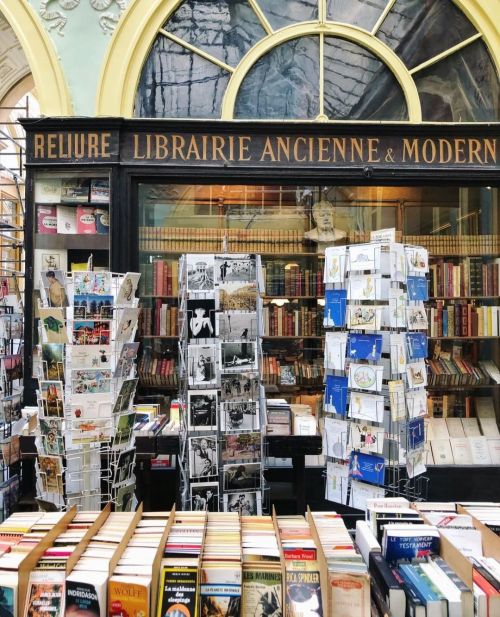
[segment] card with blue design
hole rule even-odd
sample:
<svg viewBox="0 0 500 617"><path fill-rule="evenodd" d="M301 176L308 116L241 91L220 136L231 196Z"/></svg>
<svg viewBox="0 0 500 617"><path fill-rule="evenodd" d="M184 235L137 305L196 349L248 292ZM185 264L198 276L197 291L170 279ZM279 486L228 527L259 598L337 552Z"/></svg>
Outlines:
<svg viewBox="0 0 500 617"><path fill-rule="evenodd" d="M376 361L380 358L382 351L382 335L364 334L350 334L348 340L348 357L355 360L360 360L360 359Z"/></svg>
<svg viewBox="0 0 500 617"><path fill-rule="evenodd" d="M381 484L384 482L385 460L383 457L370 454L366 454L358 451L352 451L350 455L349 468L350 476L354 479L363 481L372 484Z"/></svg>
<svg viewBox="0 0 500 617"><path fill-rule="evenodd" d="M325 394L324 403L325 411L339 414L345 416L346 414L348 389L348 377L329 375L326 377Z"/></svg>
<svg viewBox="0 0 500 617"><path fill-rule="evenodd" d="M407 453L418 449L423 448L425 440L424 419L421 417L410 420L408 423L401 425L400 444L406 444Z"/></svg>
<svg viewBox="0 0 500 617"><path fill-rule="evenodd" d="M419 332L407 332L406 335L408 358L410 360L417 360L426 358L428 355L428 340L426 334Z"/></svg>
<svg viewBox="0 0 500 617"><path fill-rule="evenodd" d="M324 324L325 327L341 327L345 326L346 314L346 309L347 291L342 289L325 290Z"/></svg>
<svg viewBox="0 0 500 617"><path fill-rule="evenodd" d="M420 276L407 276L407 289L408 299L412 301L426 301L429 299L428 292L428 281L426 277Z"/></svg>

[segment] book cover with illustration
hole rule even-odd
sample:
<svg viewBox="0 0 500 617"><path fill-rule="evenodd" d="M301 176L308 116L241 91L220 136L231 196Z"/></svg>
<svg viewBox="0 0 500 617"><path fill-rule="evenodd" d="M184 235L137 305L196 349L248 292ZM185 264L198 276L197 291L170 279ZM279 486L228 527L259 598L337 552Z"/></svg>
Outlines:
<svg viewBox="0 0 500 617"><path fill-rule="evenodd" d="M304 571L286 570L285 615L313 615L316 617L323 617L321 588L319 571L312 570L308 571Z"/></svg>
<svg viewBox="0 0 500 617"><path fill-rule="evenodd" d="M151 578L143 576L131 576L113 575L108 582L108 617L123 617L127 615L130 617L149 617L150 595Z"/></svg>
<svg viewBox="0 0 500 617"><path fill-rule="evenodd" d="M198 580L198 559L186 559L184 560L165 560L161 569L160 588L158 602L157 617L169 617L178 614L184 617L198 617L198 596L197 592Z"/></svg>
<svg viewBox="0 0 500 617"><path fill-rule="evenodd" d="M66 580L66 597L65 604L66 615L84 614L88 617L106 617L107 608L106 601L107 582L108 576L107 572L98 572L78 571L70 574Z"/></svg>
<svg viewBox="0 0 500 617"><path fill-rule="evenodd" d="M65 596L65 571L34 571L30 574L25 612L25 617L61 617L64 613L65 608L64 604Z"/></svg>
<svg viewBox="0 0 500 617"><path fill-rule="evenodd" d="M269 570L261 569L259 571L243 569L243 576L242 599L242 615L261 615L277 617L282 617L282 574L280 569Z"/></svg>
<svg viewBox="0 0 500 617"><path fill-rule="evenodd" d="M42 234L57 234L57 213L56 206L45 206L37 205L36 211L37 213L37 233Z"/></svg>
<svg viewBox="0 0 500 617"><path fill-rule="evenodd" d="M2 580L0 586L0 614L4 617L17 617L17 599L18 577L17 573L2 572Z"/></svg>
<svg viewBox="0 0 500 617"><path fill-rule="evenodd" d="M229 617L240 617L241 599L241 585L237 584L211 583L213 584L202 584L200 587L200 596L201 616L209 615Z"/></svg>
<svg viewBox="0 0 500 617"><path fill-rule="evenodd" d="M76 215L77 233L80 234L96 234L96 221L93 207L79 206L78 205Z"/></svg>

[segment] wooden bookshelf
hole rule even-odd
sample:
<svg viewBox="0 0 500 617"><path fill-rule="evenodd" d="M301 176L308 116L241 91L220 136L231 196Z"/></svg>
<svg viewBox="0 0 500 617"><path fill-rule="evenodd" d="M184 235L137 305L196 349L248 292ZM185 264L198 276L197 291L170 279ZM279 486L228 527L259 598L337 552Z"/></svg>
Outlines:
<svg viewBox="0 0 500 617"><path fill-rule="evenodd" d="M468 385L460 384L458 385L445 384L441 385L428 385L426 390L454 390L487 389L496 389L500 388L500 384L472 384Z"/></svg>
<svg viewBox="0 0 500 617"><path fill-rule="evenodd" d="M486 335L484 336L442 336L438 337L432 336L428 336L428 340L464 340L462 341L473 340L495 340L500 338L500 336L490 336Z"/></svg>

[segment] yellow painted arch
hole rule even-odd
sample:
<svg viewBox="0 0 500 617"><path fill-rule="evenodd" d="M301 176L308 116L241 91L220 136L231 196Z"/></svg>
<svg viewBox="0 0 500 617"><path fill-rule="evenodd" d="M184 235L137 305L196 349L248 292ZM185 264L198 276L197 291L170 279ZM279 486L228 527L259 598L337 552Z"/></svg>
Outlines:
<svg viewBox="0 0 500 617"><path fill-rule="evenodd" d="M53 44L33 10L25 0L3 0L0 4L0 10L12 28L20 43L31 71L36 89L41 113L48 116L72 116L72 105L67 83L57 57Z"/></svg>
<svg viewBox="0 0 500 617"><path fill-rule="evenodd" d="M96 98L96 115L102 115L133 117L134 100L143 64L159 30L182 0L132 0L122 16L109 45L102 67ZM415 109L414 90L409 83L413 81L406 68L401 69L402 63L389 48L362 29L334 22L319 23L314 21L315 32L319 33L322 26L328 34L336 33L367 48L381 58L393 72L404 90L408 103ZM471 21L483 38L500 76L500 8L498 0L452 0ZM223 105L223 118L228 118L231 100L234 100L237 82L242 80L257 57L256 49L269 49L277 43L280 37L285 37L293 31L297 32L304 27L303 23L278 30L255 45L240 62L231 79L234 84L234 89L230 95L226 92ZM409 116L415 122L419 121L418 111ZM275 40L272 46L265 42L271 39ZM296 33L285 41L300 35ZM244 62L247 70L242 70Z"/></svg>

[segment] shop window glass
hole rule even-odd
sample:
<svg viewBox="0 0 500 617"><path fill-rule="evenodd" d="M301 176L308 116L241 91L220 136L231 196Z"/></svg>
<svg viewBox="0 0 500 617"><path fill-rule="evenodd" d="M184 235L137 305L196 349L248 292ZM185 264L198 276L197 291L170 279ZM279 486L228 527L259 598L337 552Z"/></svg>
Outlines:
<svg viewBox="0 0 500 617"><path fill-rule="evenodd" d="M365 49L349 41L332 37L325 37L324 105L326 114L330 119L403 120L408 118L404 95L395 77L379 59Z"/></svg>
<svg viewBox="0 0 500 617"><path fill-rule="evenodd" d="M459 9L449 0L397 0L378 31L377 36L397 53L410 69L468 38L476 33L475 29Z"/></svg>
<svg viewBox="0 0 500 617"><path fill-rule="evenodd" d="M188 0L182 4L164 26L165 29L185 41L231 66L235 66L246 52L265 35L264 31L254 11L246 0L223 0L216 2L209 0Z"/></svg>
<svg viewBox="0 0 500 617"><path fill-rule="evenodd" d="M162 117L219 118L222 100L229 78L228 72L159 34L154 44L153 48L143 68L136 98L135 115L141 117Z"/></svg>
<svg viewBox="0 0 500 617"><path fill-rule="evenodd" d="M280 45L261 58L249 72L240 87L235 106L235 118L270 119L313 119L319 114L319 37L302 37Z"/></svg>
<svg viewBox="0 0 500 617"><path fill-rule="evenodd" d="M415 80L420 95L423 117L425 121L458 122L483 122L499 120L499 102L500 88L495 68L484 44L479 40L422 71L415 74Z"/></svg>
<svg viewBox="0 0 500 617"><path fill-rule="evenodd" d="M318 0L258 0L259 5L263 11L273 28L278 29L286 26L304 21L310 21L318 18Z"/></svg>
<svg viewBox="0 0 500 617"><path fill-rule="evenodd" d="M387 0L328 0L327 5L327 16L328 20L350 24L370 30L373 28L387 4Z"/></svg>

